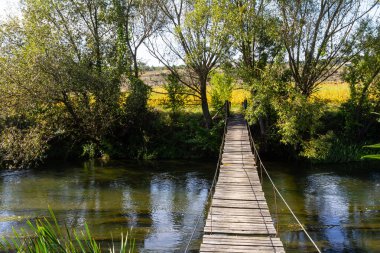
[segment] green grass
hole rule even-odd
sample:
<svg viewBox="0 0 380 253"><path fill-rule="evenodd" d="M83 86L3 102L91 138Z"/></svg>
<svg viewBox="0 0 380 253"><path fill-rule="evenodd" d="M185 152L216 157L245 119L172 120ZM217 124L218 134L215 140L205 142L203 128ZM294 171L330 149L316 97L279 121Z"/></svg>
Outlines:
<svg viewBox="0 0 380 253"><path fill-rule="evenodd" d="M380 149L380 143L376 144L363 146L365 148Z"/></svg>
<svg viewBox="0 0 380 253"><path fill-rule="evenodd" d="M368 160L380 160L380 154L373 154L371 155L365 155L361 157L361 159Z"/></svg>
<svg viewBox="0 0 380 253"><path fill-rule="evenodd" d="M64 228L60 227L52 210L49 209L51 217L50 216L51 222L48 218L38 219L34 222L28 221L27 224L32 232L28 234L23 228L19 232L13 229L14 236L11 238L3 238L0 241L0 250L5 250L6 252L13 251L24 253L87 253L85 252L99 253L103 252L100 246L92 236L87 224L85 224L85 230L80 232L70 230L65 224ZM107 252L116 253L114 252L127 253L134 252L134 241L128 239L128 233L125 237L121 234L121 242L120 249L116 250L114 246L108 249Z"/></svg>

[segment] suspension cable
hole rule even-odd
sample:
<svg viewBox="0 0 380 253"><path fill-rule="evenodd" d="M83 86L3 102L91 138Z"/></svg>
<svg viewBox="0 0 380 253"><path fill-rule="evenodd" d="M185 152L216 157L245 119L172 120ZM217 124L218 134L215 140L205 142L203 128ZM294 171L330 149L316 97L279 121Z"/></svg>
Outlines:
<svg viewBox="0 0 380 253"><path fill-rule="evenodd" d="M274 182L263 164L256 147L254 140L253 140L251 131L249 126L248 123L246 124L248 129L251 146L252 146L255 154L258 159L259 165L264 172L268 178L273 187L273 188L277 193L292 215L308 238L319 253L321 253L320 249L318 247L314 241L306 230L293 211L279 190L276 186Z"/></svg>
<svg viewBox="0 0 380 253"><path fill-rule="evenodd" d="M225 137L227 130L228 116L228 101L226 101L226 103L222 106L225 107L225 117L224 122L225 120L224 130L221 144L219 150L219 155L217 164L212 183L209 190L207 197L208 201L210 198L216 183L221 163L224 144L225 142ZM200 212L198 216L197 221L193 229L190 237L187 243L184 253L187 253L196 231L200 222L203 212ZM211 214L212 216L212 199L211 197L210 209ZM212 230L212 224L211 226L211 232ZM211 221L212 223L212 218Z"/></svg>

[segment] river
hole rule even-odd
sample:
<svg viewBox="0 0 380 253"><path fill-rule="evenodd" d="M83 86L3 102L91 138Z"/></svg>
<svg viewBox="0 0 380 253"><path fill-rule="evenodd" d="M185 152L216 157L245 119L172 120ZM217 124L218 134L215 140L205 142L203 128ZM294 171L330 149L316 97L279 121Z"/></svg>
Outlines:
<svg viewBox="0 0 380 253"><path fill-rule="evenodd" d="M52 208L60 223L65 223L80 230L87 223L93 235L106 248L122 234L130 232L132 237L136 239L136 249L140 252L183 252L200 213L202 226L205 218L202 214L206 206L207 196L216 163L170 161L149 163L127 162L113 162L106 164L91 162L80 164L60 164L52 166L46 166L37 170L9 171L0 171L0 235L11 236L13 227L18 230L26 226L26 220L31 220L48 215L48 206ZM265 162L276 184L323 252L380 252L380 163L313 166ZM303 233L278 198L276 209L272 186L264 179L264 188L274 219L278 221L279 234L288 252L312 252L313 248ZM195 253L199 248L201 233L196 231L191 247Z"/></svg>

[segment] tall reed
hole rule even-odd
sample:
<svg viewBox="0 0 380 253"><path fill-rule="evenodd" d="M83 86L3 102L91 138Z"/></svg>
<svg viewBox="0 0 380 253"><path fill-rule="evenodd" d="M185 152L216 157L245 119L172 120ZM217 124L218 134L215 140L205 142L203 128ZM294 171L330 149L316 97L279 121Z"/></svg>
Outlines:
<svg viewBox="0 0 380 253"><path fill-rule="evenodd" d="M28 226L31 230L31 233L22 228L20 232L13 229L14 236L10 238L3 237L0 241L0 251L26 253L85 253L90 252L95 253L99 253L103 252L100 246L92 236L88 227L85 223L85 231L78 232L70 229L65 225L64 228L60 227L52 210L49 208L51 223L48 218L38 219L35 222L27 221ZM114 244L106 252L114 253L118 252L123 253L134 253L135 241L128 238L129 237L128 232L125 237L121 234L121 240L120 249L116 249Z"/></svg>

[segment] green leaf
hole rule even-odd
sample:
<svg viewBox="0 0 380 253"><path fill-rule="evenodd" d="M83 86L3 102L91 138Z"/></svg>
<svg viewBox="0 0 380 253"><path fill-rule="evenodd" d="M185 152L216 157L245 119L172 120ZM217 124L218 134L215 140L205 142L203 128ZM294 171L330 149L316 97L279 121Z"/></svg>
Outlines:
<svg viewBox="0 0 380 253"><path fill-rule="evenodd" d="M380 160L380 154L375 154L373 155L366 155L361 157L361 159L366 160Z"/></svg>
<svg viewBox="0 0 380 253"><path fill-rule="evenodd" d="M380 143L376 144L363 146L365 148L380 149Z"/></svg>

